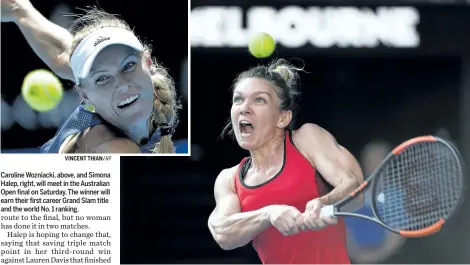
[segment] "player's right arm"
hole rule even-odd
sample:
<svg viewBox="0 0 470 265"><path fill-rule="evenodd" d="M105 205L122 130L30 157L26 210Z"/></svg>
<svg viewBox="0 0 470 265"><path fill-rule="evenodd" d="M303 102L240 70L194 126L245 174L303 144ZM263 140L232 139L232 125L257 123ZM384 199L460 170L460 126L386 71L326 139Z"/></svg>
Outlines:
<svg viewBox="0 0 470 265"><path fill-rule="evenodd" d="M69 31L53 23L47 19L31 4L29 0L1 0L2 14L2 22L15 22L18 26L29 44L34 51L46 65L60 77L64 79L73 80L73 76L71 68L69 64L69 49L72 44L73 37Z"/></svg>
<svg viewBox="0 0 470 265"><path fill-rule="evenodd" d="M302 225L301 220L296 221L295 218L301 218L301 213L294 207L282 205L274 205L265 207L258 210L247 212L241 212L239 199L235 191L233 177L237 168L224 169L218 176L214 187L214 191L216 206L209 218L208 223L209 229L213 237L222 249L229 250L243 246L247 244L259 233L273 225L284 235L291 235L299 232L299 225Z"/></svg>

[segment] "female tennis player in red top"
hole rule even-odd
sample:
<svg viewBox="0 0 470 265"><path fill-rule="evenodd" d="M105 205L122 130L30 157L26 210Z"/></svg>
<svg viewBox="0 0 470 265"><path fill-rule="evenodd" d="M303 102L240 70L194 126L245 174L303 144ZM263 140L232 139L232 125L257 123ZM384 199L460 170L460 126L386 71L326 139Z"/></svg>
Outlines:
<svg viewBox="0 0 470 265"><path fill-rule="evenodd" d="M266 66L258 66L240 74L235 81L231 114L231 125L239 146L250 152L250 157L243 159L239 165L223 170L217 178L214 188L216 207L209 218L208 225L214 239L223 249L228 250L244 246L251 241L263 264L323 264L328 263L345 264L350 263L346 247L346 233L343 221L318 216L322 206L335 203L357 188L363 180L363 174L357 161L346 149L339 145L331 134L315 124L305 124L295 131L291 130L297 99L299 94L297 69L293 67L284 60L278 60ZM356 207L360 207L363 201L359 200Z"/></svg>

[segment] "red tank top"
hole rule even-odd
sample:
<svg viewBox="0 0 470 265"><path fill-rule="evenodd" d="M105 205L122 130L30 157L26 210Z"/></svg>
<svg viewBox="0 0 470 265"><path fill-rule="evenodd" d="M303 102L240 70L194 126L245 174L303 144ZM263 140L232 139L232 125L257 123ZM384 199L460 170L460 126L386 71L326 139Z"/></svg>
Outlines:
<svg viewBox="0 0 470 265"><path fill-rule="evenodd" d="M284 148L284 160L283 165L279 173L267 182L256 186L248 186L244 183L243 178L251 163L251 158L246 158L241 161L235 180L235 187L240 201L242 212L254 211L269 205L288 205L296 207L299 211L304 212L307 202L315 198L321 197L331 191L332 187L320 176L305 157L297 150L292 141L291 132L286 132ZM344 221L340 218L337 225L330 226L318 231L308 231L289 236L284 236L273 226L257 235L253 240L253 245L263 264L349 264L350 262L347 252L346 243L346 232Z"/></svg>

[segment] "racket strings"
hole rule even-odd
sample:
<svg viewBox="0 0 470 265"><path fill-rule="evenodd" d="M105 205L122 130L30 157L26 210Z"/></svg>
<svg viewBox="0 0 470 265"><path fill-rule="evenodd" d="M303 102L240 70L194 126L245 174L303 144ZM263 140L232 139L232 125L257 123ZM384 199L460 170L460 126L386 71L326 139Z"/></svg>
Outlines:
<svg viewBox="0 0 470 265"><path fill-rule="evenodd" d="M436 142L421 142L408 147L401 153L388 162L378 173L378 181L375 192L377 217L390 227L399 230L415 231L431 226L442 218L446 219L452 212L458 204L462 185L462 174L459 160L449 147L442 143ZM377 197L381 194L383 199L378 202Z"/></svg>

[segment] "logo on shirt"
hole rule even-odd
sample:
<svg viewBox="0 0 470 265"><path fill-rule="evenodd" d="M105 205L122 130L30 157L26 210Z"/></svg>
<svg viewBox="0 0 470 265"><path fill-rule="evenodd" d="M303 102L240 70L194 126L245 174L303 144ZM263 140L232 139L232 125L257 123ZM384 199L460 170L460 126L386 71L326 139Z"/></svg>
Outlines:
<svg viewBox="0 0 470 265"><path fill-rule="evenodd" d="M110 39L109 37L105 37L99 36L97 40L95 41L94 46L96 46L101 43L105 41L110 40Z"/></svg>

